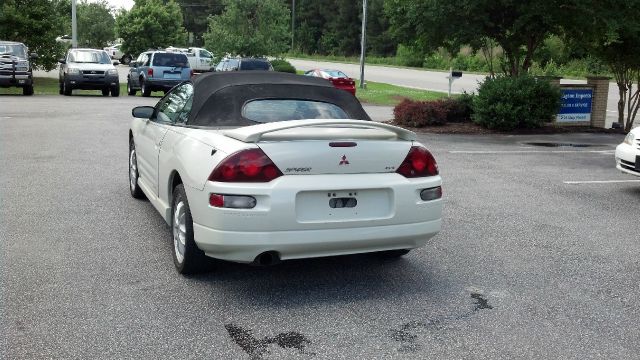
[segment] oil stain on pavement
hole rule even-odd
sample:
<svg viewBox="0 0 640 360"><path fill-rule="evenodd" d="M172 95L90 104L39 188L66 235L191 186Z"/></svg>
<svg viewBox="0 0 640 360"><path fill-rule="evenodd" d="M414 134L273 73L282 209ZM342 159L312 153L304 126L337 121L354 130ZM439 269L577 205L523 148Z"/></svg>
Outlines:
<svg viewBox="0 0 640 360"><path fill-rule="evenodd" d="M306 347L312 343L302 334L295 332L289 332L281 333L273 337L265 337L261 339L254 337L251 330L239 326L231 323L224 325L230 336L237 345L250 356L251 360L260 360L264 355L268 353L268 345L275 344L284 349L295 349L302 354L311 355L316 355L306 351Z"/></svg>
<svg viewBox="0 0 640 360"><path fill-rule="evenodd" d="M391 339L401 343L400 352L414 352L418 351L420 347L417 343L418 335L414 332L418 329L425 328L433 328L437 329L450 322L467 319L480 310L489 309L493 309L493 305L492 307L482 293L471 292L470 297L475 300L474 307L471 311L465 312L461 314L455 314L443 316L432 319L428 319L425 321L412 321L404 324L398 329L393 329L390 335Z"/></svg>

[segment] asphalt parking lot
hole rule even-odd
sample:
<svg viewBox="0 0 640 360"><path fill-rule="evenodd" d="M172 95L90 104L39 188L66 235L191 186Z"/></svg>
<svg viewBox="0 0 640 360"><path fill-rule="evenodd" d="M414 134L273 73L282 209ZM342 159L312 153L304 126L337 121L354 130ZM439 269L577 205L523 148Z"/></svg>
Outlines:
<svg viewBox="0 0 640 360"><path fill-rule="evenodd" d="M444 181L445 204L443 230L427 246L395 261L384 261L369 255L362 255L287 262L267 269L212 261L207 273L187 278L177 274L172 263L170 230L149 202L130 198L127 178L128 126L132 106L153 104L156 100L137 97L104 98L100 96L0 96L0 330L0 358L87 358L327 359L560 358L637 358L640 353L640 246L639 225L640 179L615 171L613 150L624 136L595 134L515 136L419 135L438 160ZM595 145L588 147L540 147L526 144L534 142Z"/></svg>

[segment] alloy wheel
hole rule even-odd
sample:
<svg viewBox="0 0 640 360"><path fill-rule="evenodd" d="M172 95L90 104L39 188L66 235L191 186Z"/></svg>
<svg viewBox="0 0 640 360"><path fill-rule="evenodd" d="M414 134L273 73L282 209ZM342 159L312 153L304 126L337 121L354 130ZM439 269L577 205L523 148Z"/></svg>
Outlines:
<svg viewBox="0 0 640 360"><path fill-rule="evenodd" d="M186 243L186 221L185 204L183 201L179 201L175 206L172 225L173 229L173 234L174 250L177 262L180 263L184 262Z"/></svg>

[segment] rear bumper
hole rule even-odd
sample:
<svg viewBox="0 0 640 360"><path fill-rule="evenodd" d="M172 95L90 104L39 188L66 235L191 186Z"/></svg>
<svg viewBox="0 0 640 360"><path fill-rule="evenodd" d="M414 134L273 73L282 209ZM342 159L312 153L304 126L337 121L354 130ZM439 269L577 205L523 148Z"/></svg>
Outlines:
<svg viewBox="0 0 640 360"><path fill-rule="evenodd" d="M356 90L354 85L354 87L344 86L339 86L333 85L337 88L348 92L355 96L356 94Z"/></svg>
<svg viewBox="0 0 640 360"><path fill-rule="evenodd" d="M173 80L158 80L150 78L145 80L148 87L153 91L164 91L172 89L175 86L181 83L186 80L181 79Z"/></svg>
<svg viewBox="0 0 640 360"><path fill-rule="evenodd" d="M426 242L441 230L441 218L433 221L409 224L340 229L262 232L222 231L199 225L194 223L194 236L196 243L208 256L229 261L250 263L260 254L267 251L276 251L282 260L330 256L381 251L397 249L411 249L424 246Z"/></svg>
<svg viewBox="0 0 640 360"><path fill-rule="evenodd" d="M190 187L186 188L194 224L194 238L199 247L211 257L240 262L252 262L258 254L267 251L276 251L284 259L328 256L420 247L440 230L442 213L442 199L423 201L420 197L421 190L441 186L442 182L440 176L408 179L396 173L374 174L308 175L286 175L268 183L230 183L208 182L202 191ZM253 209L216 208L209 205L209 197L211 193L253 196L258 201ZM352 208L330 208L330 200L335 194L339 197L350 196L357 198L357 205Z"/></svg>

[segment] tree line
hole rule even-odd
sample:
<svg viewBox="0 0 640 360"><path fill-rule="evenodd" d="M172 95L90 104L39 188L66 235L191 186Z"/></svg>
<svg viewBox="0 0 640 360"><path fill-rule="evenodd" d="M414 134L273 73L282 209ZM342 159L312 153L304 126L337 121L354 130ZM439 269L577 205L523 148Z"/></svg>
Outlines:
<svg viewBox="0 0 640 360"><path fill-rule="evenodd" d="M592 67L593 72L605 71L613 76L620 91L619 120L628 126L640 107L640 21L640 0L540 0L524 1L502 0L368 0L367 55L410 59L411 65L422 66L435 54L449 54L449 61L463 49L482 56L489 73L516 76L529 73L534 68L577 59L586 59L602 67ZM90 3L80 0L78 7L79 46L99 47L118 37L124 39L123 48L134 56L147 49L171 46L202 45L221 57L226 54L279 56L287 53L352 56L360 54L362 0L296 0L294 9L292 0L137 0L130 11L111 9L105 1ZM0 6L0 39L23 41L42 56L37 64L45 68L54 67L56 58L65 50L55 40L56 36L70 33L70 0L3 0ZM292 34L291 21L293 11L295 15L295 27Z"/></svg>

